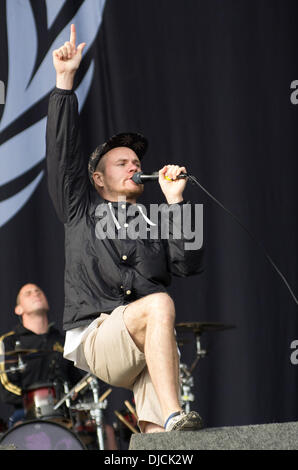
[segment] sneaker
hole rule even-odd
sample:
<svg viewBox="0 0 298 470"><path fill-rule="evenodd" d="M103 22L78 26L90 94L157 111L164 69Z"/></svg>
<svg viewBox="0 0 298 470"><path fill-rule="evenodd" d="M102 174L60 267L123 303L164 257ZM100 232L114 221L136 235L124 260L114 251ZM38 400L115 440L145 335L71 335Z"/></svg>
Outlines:
<svg viewBox="0 0 298 470"><path fill-rule="evenodd" d="M179 430L184 431L188 431L186 430L192 431L200 429L203 427L203 421L198 412L192 411L187 414L183 411L178 414L174 413L170 416L166 422L165 427L165 432L173 431L177 431Z"/></svg>

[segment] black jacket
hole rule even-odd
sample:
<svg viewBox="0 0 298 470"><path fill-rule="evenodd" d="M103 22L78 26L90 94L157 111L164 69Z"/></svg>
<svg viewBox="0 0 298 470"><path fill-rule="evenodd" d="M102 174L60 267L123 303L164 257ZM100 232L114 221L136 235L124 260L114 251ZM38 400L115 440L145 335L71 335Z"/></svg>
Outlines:
<svg viewBox="0 0 298 470"><path fill-rule="evenodd" d="M48 182L49 192L58 216L65 226L65 302L63 326L66 330L89 324L101 312L109 313L118 306L129 303L151 293L164 292L171 281L171 275L186 276L199 273L202 269L202 249L185 251L183 239L158 240L130 239L99 239L96 235L96 226L102 217L97 215L96 208L105 203L89 182L86 160L82 154L80 139L78 106L77 97L73 92L56 88L51 95L49 103L46 143ZM118 203L112 203L110 217L120 217L118 211L122 210ZM126 203L125 211L130 206ZM184 204L179 204L178 211Z"/></svg>
<svg viewBox="0 0 298 470"><path fill-rule="evenodd" d="M13 330L0 336L0 373L0 400L5 403L13 405L18 408L23 406L22 398L24 391L29 387L37 383L57 383L57 388L63 389L63 382L66 380L71 388L82 378L82 372L73 366L71 362L63 358L63 352L64 336L52 325L50 325L47 333L39 335L27 329L22 324L17 324ZM17 366L17 363L9 363L10 360L17 358L15 355L11 356L7 355L8 362L5 362L3 355L10 351L16 350L16 342L19 342L18 349L34 349L47 351L47 353L23 355L22 360L27 365L25 371L21 372L4 372L12 366Z"/></svg>

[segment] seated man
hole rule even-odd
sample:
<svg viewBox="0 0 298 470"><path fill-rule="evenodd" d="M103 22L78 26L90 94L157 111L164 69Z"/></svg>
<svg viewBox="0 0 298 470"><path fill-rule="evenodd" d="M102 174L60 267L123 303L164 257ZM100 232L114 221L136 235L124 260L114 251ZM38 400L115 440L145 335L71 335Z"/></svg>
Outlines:
<svg viewBox="0 0 298 470"><path fill-rule="evenodd" d="M82 378L82 373L63 358L64 337L48 320L49 305L44 293L37 285L29 283L23 286L17 295L15 313L21 320L12 331L7 332L0 337L0 382L0 400L14 406L15 410L9 420L9 427L25 419L25 413L23 399L25 391L35 384L50 383L55 383L56 392L63 393L63 385L65 381L71 387ZM25 366L24 371L8 372L10 365L17 366L17 362L12 364L8 361L17 360L17 355L9 355L9 351L20 350L37 350L39 353L29 355L30 359L26 360L26 354L20 354ZM4 359L6 354L7 363Z"/></svg>

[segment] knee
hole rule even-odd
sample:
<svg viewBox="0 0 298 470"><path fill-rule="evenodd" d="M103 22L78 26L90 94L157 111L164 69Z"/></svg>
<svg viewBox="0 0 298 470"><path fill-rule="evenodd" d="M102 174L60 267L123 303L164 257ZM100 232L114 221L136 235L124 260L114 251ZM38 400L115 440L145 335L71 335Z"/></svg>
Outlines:
<svg viewBox="0 0 298 470"><path fill-rule="evenodd" d="M175 319L175 307L172 298L166 293L157 293L155 294L150 294L133 303L128 306L124 313L124 318L126 325L129 329L130 332L137 332L145 330L149 321L154 318L159 322L174 323Z"/></svg>
<svg viewBox="0 0 298 470"><path fill-rule="evenodd" d="M167 293L161 292L160 293L152 294L147 296L149 304L153 307L158 308L162 308L162 309L175 311L175 308L173 300Z"/></svg>
<svg viewBox="0 0 298 470"><path fill-rule="evenodd" d="M175 321L175 306L173 301L171 297L166 293L159 293L148 296L148 311L147 309L148 318L155 318L157 317L159 321L164 322L169 322L171 323Z"/></svg>

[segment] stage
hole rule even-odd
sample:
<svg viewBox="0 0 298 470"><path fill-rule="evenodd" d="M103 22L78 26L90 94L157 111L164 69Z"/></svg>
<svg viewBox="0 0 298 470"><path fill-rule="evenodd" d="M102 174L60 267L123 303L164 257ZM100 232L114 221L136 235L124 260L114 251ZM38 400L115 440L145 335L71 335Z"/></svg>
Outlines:
<svg viewBox="0 0 298 470"><path fill-rule="evenodd" d="M199 431L190 431L186 432L176 431L166 433L142 434L136 434L132 435L130 443L129 450L298 450L298 422L289 422L287 423L273 423L256 425L225 427L203 429Z"/></svg>

